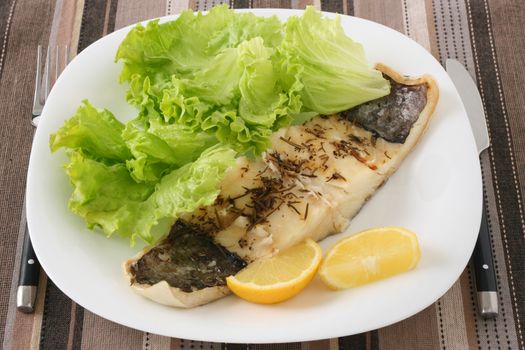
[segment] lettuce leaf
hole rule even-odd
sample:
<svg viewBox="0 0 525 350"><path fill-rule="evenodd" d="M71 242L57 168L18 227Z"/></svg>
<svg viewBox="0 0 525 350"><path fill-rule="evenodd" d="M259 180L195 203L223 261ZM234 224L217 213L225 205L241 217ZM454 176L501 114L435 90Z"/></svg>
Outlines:
<svg viewBox="0 0 525 350"><path fill-rule="evenodd" d="M116 232L120 237L133 239L138 236L147 242L154 242L148 228L153 220L150 214L153 208L148 208L149 204L147 200L154 191L154 185L134 182L126 166L122 163L107 165L89 158L82 151L76 150L68 152L70 160L65 168L74 189L69 201L70 210L84 219L88 228L92 229L96 227L101 228L104 233L109 236Z"/></svg>
<svg viewBox="0 0 525 350"><path fill-rule="evenodd" d="M131 175L136 181L157 182L169 171L180 167L197 159L203 151L217 143L217 139L211 134L204 132L196 132L182 125L174 124L164 125L153 119L147 131L137 127L133 123L129 123L126 127L122 135L134 158L126 161L126 163Z"/></svg>
<svg viewBox="0 0 525 350"><path fill-rule="evenodd" d="M371 68L367 61L362 45L355 42L345 34L340 22L340 17L333 19L323 18L321 13L308 6L302 17L290 17L286 24L286 33L280 49L282 64L287 69L296 71L304 87L300 94L305 107L321 114L329 114L343 111L368 101L387 95L390 91L390 85L380 72Z"/></svg>
<svg viewBox="0 0 525 350"><path fill-rule="evenodd" d="M173 149L163 140L157 136L146 131L138 129L129 125L124 132L123 136L133 156L134 157L126 162L127 167L134 180L138 182L156 182L173 166L178 164L178 159Z"/></svg>
<svg viewBox="0 0 525 350"><path fill-rule="evenodd" d="M106 235L110 236L115 233L124 238L128 238L133 245L137 236L147 243L152 244L167 232L155 232L154 227L167 218L171 222L183 213L195 211L200 206L213 204L219 192L219 183L227 169L235 163L235 152L226 146L214 146L203 152L198 159L166 174L158 184L141 183L135 181L124 164L107 165L89 158L79 150L69 152L70 161L65 167L74 190L69 202L69 207L71 211L84 218L88 228L100 227Z"/></svg>
<svg viewBox="0 0 525 350"><path fill-rule="evenodd" d="M53 152L63 147L73 149L82 149L84 153L92 158L111 164L124 161L131 158L131 154L122 137L122 132L124 129L124 124L117 120L111 112L107 110L98 110L94 107L85 99L82 105L78 108L74 116L65 122L64 126L50 137L50 147Z"/></svg>
<svg viewBox="0 0 525 350"><path fill-rule="evenodd" d="M221 5L211 9L206 16L200 13L194 14L191 10L183 11L176 20L161 24L157 20L149 22L145 27L139 24L130 32L121 44L115 58L124 62L124 66L120 77L121 81L130 81L135 74L150 78L154 82L167 76L175 74L180 78L190 78L196 73L209 66L210 59L221 53L224 49L237 47L240 43L260 36L269 47L278 46L282 39L282 24L276 17L266 18L258 17L250 13L237 14L225 5Z"/></svg>
<svg viewBox="0 0 525 350"><path fill-rule="evenodd" d="M215 200L219 193L219 184L228 168L234 165L236 153L231 149L225 146L216 145L203 152L197 160L171 172L165 176L156 187L155 192L150 200L155 207L155 215L158 219L168 217L176 217L182 213L191 212L201 206L212 204Z"/></svg>
<svg viewBox="0 0 525 350"><path fill-rule="evenodd" d="M284 34L283 25L276 17L264 18L248 13L238 14L224 5L215 7L206 15L194 14L190 11L183 12L177 20L161 24L155 21L148 23L145 27L140 25L133 29L119 47L115 60L122 60L124 65L120 79L131 84L126 100L140 109L138 118L146 128L155 120L157 124L170 125L182 125L198 133L203 131L213 135L218 142L230 144L236 151L254 156L259 154L269 147L269 136L281 126L290 124L292 115L301 112L301 103L296 91L287 91L279 82L279 75L274 71L272 57Z"/></svg>

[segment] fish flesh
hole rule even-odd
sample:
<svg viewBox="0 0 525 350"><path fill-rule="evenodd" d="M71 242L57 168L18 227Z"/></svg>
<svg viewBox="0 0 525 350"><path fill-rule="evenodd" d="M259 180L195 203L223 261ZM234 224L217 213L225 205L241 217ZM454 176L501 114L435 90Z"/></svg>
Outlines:
<svg viewBox="0 0 525 350"><path fill-rule="evenodd" d="M239 157L235 166L228 170L220 185L220 193L214 204L186 214L179 218L168 236L155 247L148 248L124 263L124 270L132 288L140 294L162 304L180 307L195 307L229 294L224 278L237 272L251 262L272 256L308 238L318 241L329 235L343 231L362 206L399 166L408 153L413 149L424 132L437 103L439 95L437 85L429 75L411 79L401 75L385 65L379 64L375 66L391 83L391 91L389 95L353 108L337 115L319 116L302 125L296 125L281 129L272 136L272 146L257 161Z"/></svg>

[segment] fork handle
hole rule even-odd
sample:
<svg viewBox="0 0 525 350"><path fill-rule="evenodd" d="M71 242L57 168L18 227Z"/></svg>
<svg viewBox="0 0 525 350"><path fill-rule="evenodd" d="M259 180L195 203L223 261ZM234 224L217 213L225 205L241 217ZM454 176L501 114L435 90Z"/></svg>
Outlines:
<svg viewBox="0 0 525 350"><path fill-rule="evenodd" d="M40 115L38 115L32 114L31 123L34 127L37 127L40 119Z"/></svg>
<svg viewBox="0 0 525 350"><path fill-rule="evenodd" d="M26 223L24 235L24 239L21 258L20 270L17 293L17 309L23 312L29 313L34 311L36 296L36 292L39 280L40 265L38 261L32 245Z"/></svg>

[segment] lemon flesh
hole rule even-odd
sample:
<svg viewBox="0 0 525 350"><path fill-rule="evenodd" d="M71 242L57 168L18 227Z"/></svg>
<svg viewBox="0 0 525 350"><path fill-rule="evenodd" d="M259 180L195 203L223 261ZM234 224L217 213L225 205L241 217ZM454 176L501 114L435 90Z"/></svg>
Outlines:
<svg viewBox="0 0 525 350"><path fill-rule="evenodd" d="M320 277L327 286L333 289L344 289L354 287L389 277L413 269L417 264L420 258L420 251L417 237L413 232L400 227L390 226L366 230L342 240L329 250L319 270Z"/></svg>
<svg viewBox="0 0 525 350"><path fill-rule="evenodd" d="M253 263L235 275L227 278L227 284L231 291L238 296L250 302L265 304L271 304L281 302L291 298L296 295L307 286L316 273L321 262L322 256L322 251L319 245L309 238L305 242L292 247L270 258L257 261Z"/></svg>

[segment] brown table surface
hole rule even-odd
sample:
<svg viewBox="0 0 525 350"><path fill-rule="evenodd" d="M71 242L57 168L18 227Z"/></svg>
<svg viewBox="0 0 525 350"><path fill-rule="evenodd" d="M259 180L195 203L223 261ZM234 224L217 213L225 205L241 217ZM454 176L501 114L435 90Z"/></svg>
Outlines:
<svg viewBox="0 0 525 350"><path fill-rule="evenodd" d="M209 343L164 337L124 327L99 317L71 301L42 272L37 309L33 315L17 313L14 300L25 217L23 210L25 181L33 131L29 121L32 105L36 50L37 44L52 45L70 43L71 52L80 52L89 44L112 31L141 20L176 13L184 9L205 10L222 1L198 0L5 0L0 2L0 84L0 221L1 225L0 256L0 341L5 349L43 348L52 349L335 349L524 349L522 328L525 324L525 270L524 202L521 194L525 191L525 120L524 69L525 43L525 3L518 0L326 0L232 0L228 3L234 8L259 7L303 8L308 4L322 10L358 16L384 24L407 35L417 41L443 63L448 58L456 58L465 65L476 79L484 102L493 147L482 156L482 164L498 283L500 316L495 320L486 321L477 316L472 267L468 265L459 279L446 294L430 307L408 319L384 328L346 337L311 342L270 345L228 344Z"/></svg>

